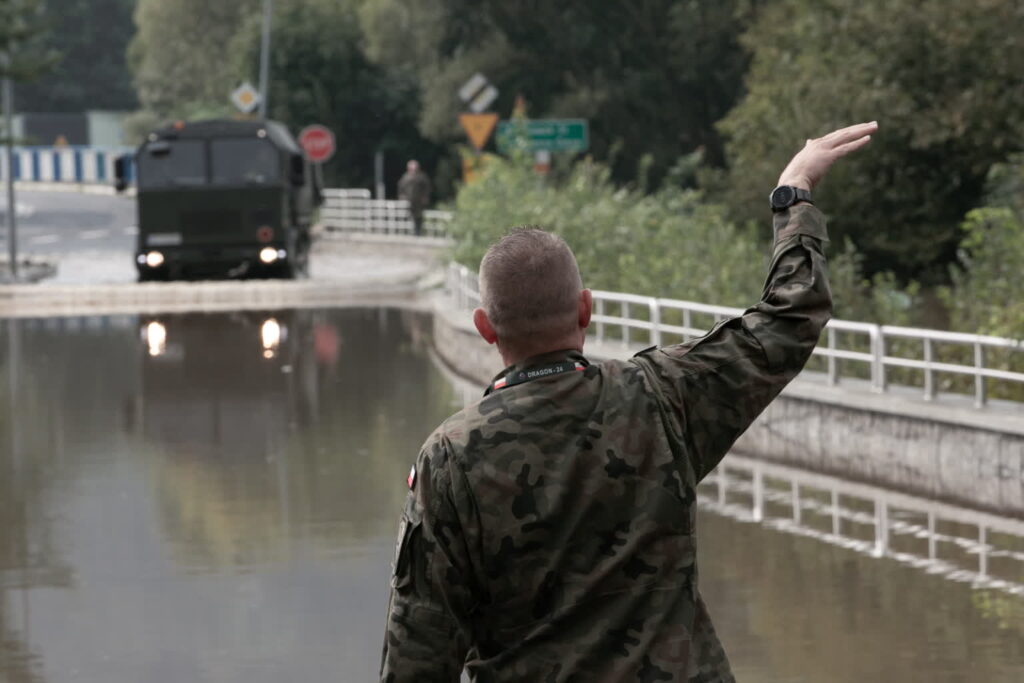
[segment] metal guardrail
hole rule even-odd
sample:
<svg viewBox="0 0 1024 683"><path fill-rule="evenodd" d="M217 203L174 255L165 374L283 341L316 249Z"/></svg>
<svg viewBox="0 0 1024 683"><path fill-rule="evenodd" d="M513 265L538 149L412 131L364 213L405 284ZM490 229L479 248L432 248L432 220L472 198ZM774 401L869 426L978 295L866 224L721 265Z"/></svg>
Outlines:
<svg viewBox="0 0 1024 683"><path fill-rule="evenodd" d="M808 537L876 557L887 557L933 574L987 588L1024 596L1024 521L968 509L837 478L731 454L698 486L698 505L741 521L764 524L785 532Z"/></svg>
<svg viewBox="0 0 1024 683"><path fill-rule="evenodd" d="M831 319L826 328L824 340L814 350L814 355L825 359L825 374L830 385L838 385L843 378L859 377L864 373L850 372L849 367L868 368L871 389L877 392L885 392L889 386L911 386L922 391L922 398L931 402L939 398L937 376L943 374L973 378L973 399L975 407L983 409L990 395L988 380L998 380L1012 384L1024 391L1024 373L986 366L987 352L997 350L1024 354L1024 341L997 337ZM686 341L702 336L717 322L743 314L743 309L685 301L594 290L593 339L598 343L621 343L625 351ZM472 308L480 304L478 276L466 267L452 263L448 269L447 292L461 308ZM891 378L896 369L912 369L923 373L923 386L899 384ZM936 360L937 345L951 346L973 359L968 363ZM894 346L899 340L921 345L921 359L898 354ZM695 318L710 322L710 326L699 324ZM954 390L943 393L964 394Z"/></svg>
<svg viewBox="0 0 1024 683"><path fill-rule="evenodd" d="M114 183L114 160L125 154L129 155L126 166L126 176L130 183L134 177L134 160L131 156L134 150L129 148L101 148L81 146L46 147L40 146L14 147L13 152L13 165L14 179L23 182L68 183ZM8 174L6 153L0 156L0 178L6 178Z"/></svg>
<svg viewBox="0 0 1024 683"><path fill-rule="evenodd" d="M408 201L402 200L389 200L373 199L368 189L324 189L324 203L320 210L320 219L328 234L360 233L414 235L414 227ZM424 214L423 235L433 237L445 237L452 214L446 211L426 210Z"/></svg>

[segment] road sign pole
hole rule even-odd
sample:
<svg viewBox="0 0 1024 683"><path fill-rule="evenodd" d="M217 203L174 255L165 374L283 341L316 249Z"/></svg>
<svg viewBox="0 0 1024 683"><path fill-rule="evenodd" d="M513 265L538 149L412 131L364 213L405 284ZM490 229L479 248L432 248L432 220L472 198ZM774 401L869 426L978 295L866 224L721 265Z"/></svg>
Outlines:
<svg viewBox="0 0 1024 683"><path fill-rule="evenodd" d="M259 117L263 119L267 118L269 95L268 83L269 79L269 69L272 11L272 0L264 0L263 7L263 17L261 43L259 86L260 99L259 104Z"/></svg>
<svg viewBox="0 0 1024 683"><path fill-rule="evenodd" d="M374 164L375 168L375 181L376 199L386 199L386 193L384 175L384 155L381 150L377 150L375 154L375 160Z"/></svg>
<svg viewBox="0 0 1024 683"><path fill-rule="evenodd" d="M16 207L14 181L13 136L13 85L10 77L6 76L3 80L3 107L5 123L5 147L7 163L7 209L6 213L8 233L9 265L12 280L18 280L17 247ZM5 66L11 62L8 54L4 60Z"/></svg>

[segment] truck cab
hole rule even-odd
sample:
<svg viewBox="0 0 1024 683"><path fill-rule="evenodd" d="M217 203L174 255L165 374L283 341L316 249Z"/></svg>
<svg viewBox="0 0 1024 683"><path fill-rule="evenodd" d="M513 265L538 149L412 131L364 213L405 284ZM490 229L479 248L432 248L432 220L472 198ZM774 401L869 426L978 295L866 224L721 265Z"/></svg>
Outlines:
<svg viewBox="0 0 1024 683"><path fill-rule="evenodd" d="M323 199L313 169L285 125L271 120L211 120L177 123L150 133L135 154L137 186L138 235L135 259L140 281L197 277L294 277L307 272L313 212ZM118 188L124 188L123 164L117 164Z"/></svg>

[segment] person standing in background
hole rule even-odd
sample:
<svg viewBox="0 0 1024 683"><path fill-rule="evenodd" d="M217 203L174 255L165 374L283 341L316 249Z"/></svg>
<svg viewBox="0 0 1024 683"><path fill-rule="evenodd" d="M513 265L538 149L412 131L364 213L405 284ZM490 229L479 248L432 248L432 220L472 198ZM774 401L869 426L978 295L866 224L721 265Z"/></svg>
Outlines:
<svg viewBox="0 0 1024 683"><path fill-rule="evenodd" d="M429 203L432 189L430 180L426 173L421 169L417 160L409 160L407 164L407 169L398 182L398 198L409 202L411 215L414 226L414 233L418 236L423 234L423 214Z"/></svg>

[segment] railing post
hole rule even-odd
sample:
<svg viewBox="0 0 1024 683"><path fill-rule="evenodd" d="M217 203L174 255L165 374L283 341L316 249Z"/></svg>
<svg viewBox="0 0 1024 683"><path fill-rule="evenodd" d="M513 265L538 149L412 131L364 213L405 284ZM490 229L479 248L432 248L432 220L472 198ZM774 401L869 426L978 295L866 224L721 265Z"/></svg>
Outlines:
<svg viewBox="0 0 1024 683"><path fill-rule="evenodd" d="M978 540L979 544L979 565L978 572L981 577L987 577L988 561L987 527L983 524L979 524L979 536Z"/></svg>
<svg viewBox="0 0 1024 683"><path fill-rule="evenodd" d="M624 321L621 325L621 341L624 347L628 347L631 334L631 328L629 324L630 316L630 305L628 301L624 301L620 303L621 309L621 317Z"/></svg>
<svg viewBox="0 0 1024 683"><path fill-rule="evenodd" d="M605 327L605 323L599 319L596 325L596 339L597 343L602 343L604 339ZM603 318L605 311L604 300L603 298L599 298L594 301L596 315L600 318Z"/></svg>
<svg viewBox="0 0 1024 683"><path fill-rule="evenodd" d="M834 327L827 327L827 347L830 353L827 358L828 384L834 386L838 384L837 364L837 360L833 354L836 346L836 335Z"/></svg>
<svg viewBox="0 0 1024 683"><path fill-rule="evenodd" d="M884 359L885 355L885 342L881 326L874 324L870 338L872 354L872 366L871 370L872 382L872 389L877 392L884 392L886 388L886 383Z"/></svg>
<svg viewBox="0 0 1024 683"><path fill-rule="evenodd" d="M688 330L692 329L692 314L690 308L684 308L682 317L683 327ZM687 331L683 336L683 343L689 340L690 336Z"/></svg>
<svg viewBox="0 0 1024 683"><path fill-rule="evenodd" d="M800 497L799 484L795 479L791 481L791 491L792 519L797 526L801 525L802 515L801 501Z"/></svg>
<svg viewBox="0 0 1024 683"><path fill-rule="evenodd" d="M875 499L876 540L874 552L874 557L883 557L887 552L889 548L889 534L888 509L884 500L880 497Z"/></svg>
<svg viewBox="0 0 1024 683"><path fill-rule="evenodd" d="M760 467L756 467L753 473L753 497L752 520L759 523L763 520L764 502L764 489L763 474Z"/></svg>
<svg viewBox="0 0 1024 683"><path fill-rule="evenodd" d="M985 377L980 373L984 368L984 348L979 341L975 341L974 346L975 387L975 408L984 408L986 401L986 392Z"/></svg>
<svg viewBox="0 0 1024 683"><path fill-rule="evenodd" d="M649 341L651 345L659 347L662 345L662 336L660 311L659 302L652 297L649 301L651 327Z"/></svg>
<svg viewBox="0 0 1024 683"><path fill-rule="evenodd" d="M933 360L933 347L931 338L925 337L923 340L923 349L925 366L924 375L924 400L929 401L934 400L936 394L935 390L933 372L931 365Z"/></svg>

